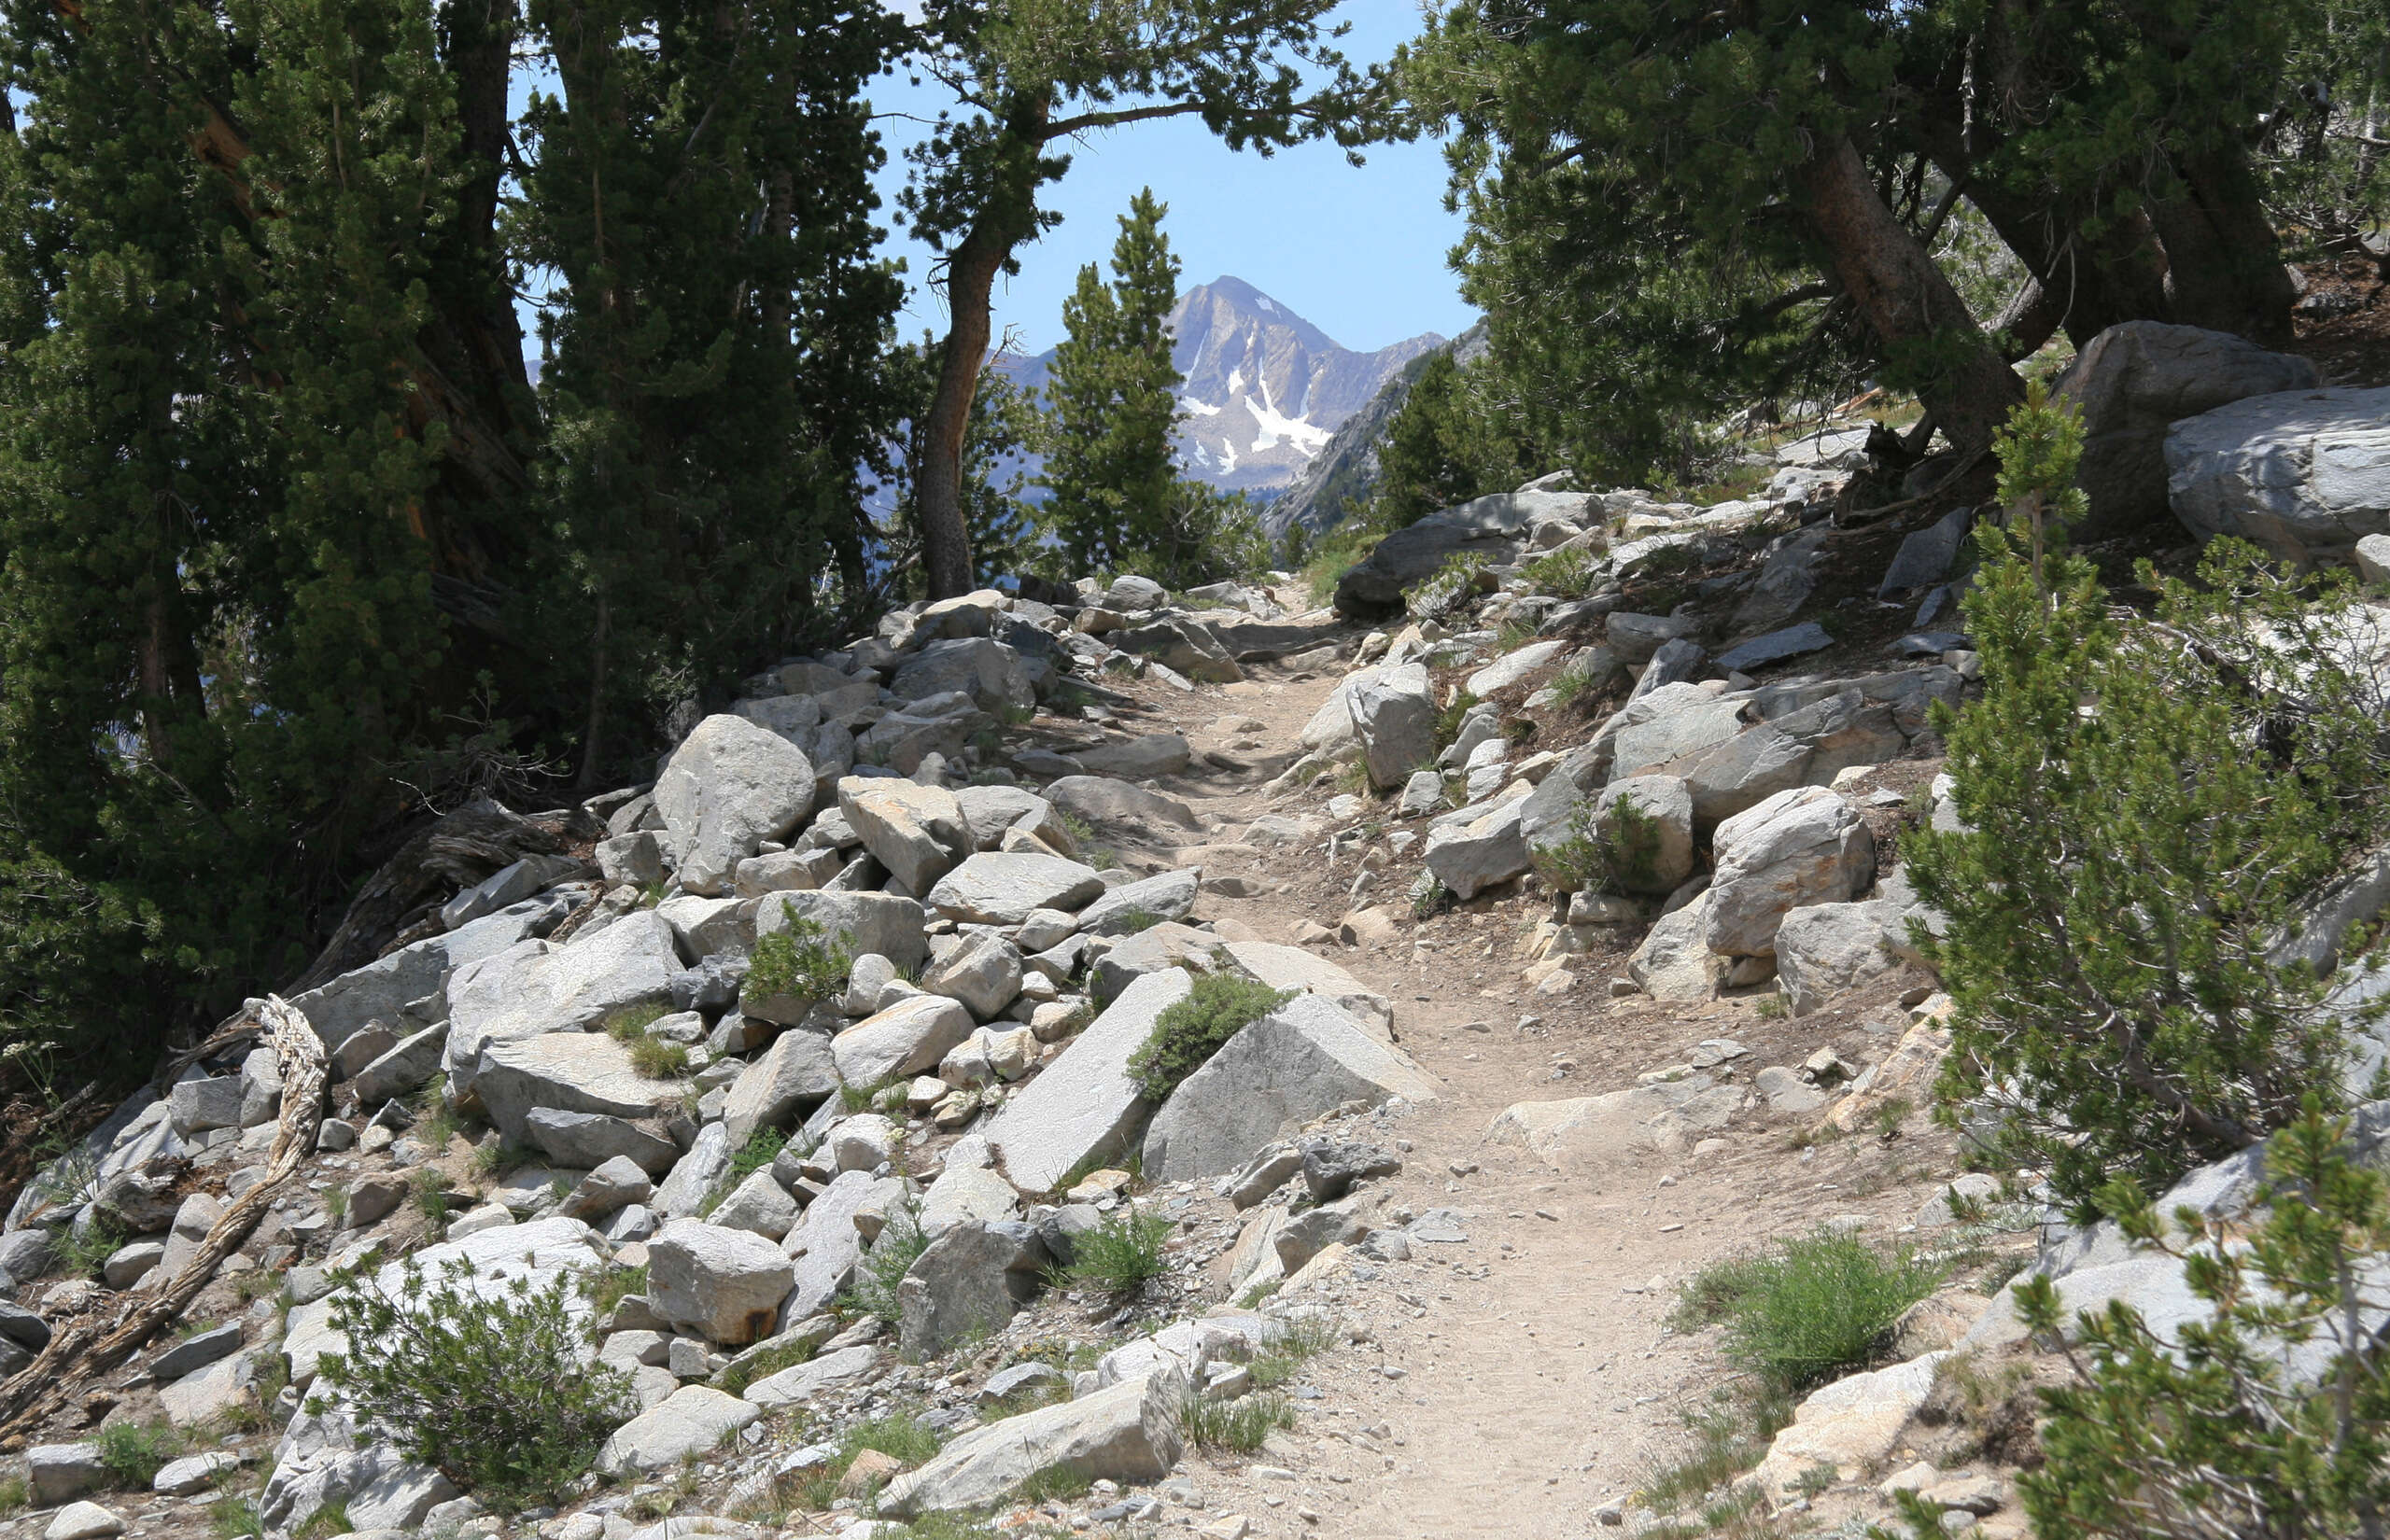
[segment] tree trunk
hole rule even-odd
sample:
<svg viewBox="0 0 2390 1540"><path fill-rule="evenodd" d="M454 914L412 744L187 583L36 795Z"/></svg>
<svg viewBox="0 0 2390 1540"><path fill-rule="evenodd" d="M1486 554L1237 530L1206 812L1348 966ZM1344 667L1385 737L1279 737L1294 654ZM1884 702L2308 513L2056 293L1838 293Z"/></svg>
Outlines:
<svg viewBox="0 0 2390 1540"><path fill-rule="evenodd" d="M2177 158L2175 167L2185 185L2181 196L2151 202L2151 217L2168 254L2167 286L2174 321L2235 334L2268 346L2285 346L2292 339L2291 310L2297 293L2281 259L2278 238L2263 210L2256 180L2241 154L2228 149Z"/></svg>
<svg viewBox="0 0 2390 1540"><path fill-rule="evenodd" d="M1898 221L1878 192L1857 149L1845 135L1822 142L1797 174L1810 230L1828 254L1846 292L1893 363L1904 354L1924 354L1918 385L1920 399L1961 455L1986 448L2024 390L2017 375L1995 351L1925 247Z"/></svg>
<svg viewBox="0 0 2390 1540"><path fill-rule="evenodd" d="M970 410L991 340L992 283L1009 250L1010 241L990 231L985 221L971 231L950 256L947 287L950 319L936 391L921 436L925 455L916 472L916 495L926 575L932 598L952 597L970 592L974 586L974 558L961 499L962 465Z"/></svg>
<svg viewBox="0 0 2390 1540"><path fill-rule="evenodd" d="M964 442L976 390L991 340L991 287L1016 246L1038 231L1034 192L1050 172L1040 152L1050 136L1051 105L1047 93L1012 99L991 157L989 189L967 233L949 255L947 292L950 321L935 393L919 436L924 452L912 471L924 567L932 598L955 597L974 588L974 559L961 497Z"/></svg>

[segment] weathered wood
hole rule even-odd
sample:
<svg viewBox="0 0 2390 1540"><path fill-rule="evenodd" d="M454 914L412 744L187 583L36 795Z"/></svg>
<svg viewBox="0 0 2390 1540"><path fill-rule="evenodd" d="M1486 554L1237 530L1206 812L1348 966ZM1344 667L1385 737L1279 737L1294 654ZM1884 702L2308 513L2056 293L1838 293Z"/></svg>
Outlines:
<svg viewBox="0 0 2390 1540"><path fill-rule="evenodd" d="M262 1030L280 1057L284 1082L282 1108L264 1178L232 1203L214 1225L192 1259L162 1289L131 1305L111 1323L87 1318L60 1329L32 1365L0 1386L0 1449L21 1449L28 1436L101 1376L120 1365L186 1309L257 1226L286 1183L298 1173L314 1146L323 1115L329 1066L322 1043L303 1015L277 996L260 1001L253 1031ZM224 1029L210 1043L237 1036L239 1029Z"/></svg>

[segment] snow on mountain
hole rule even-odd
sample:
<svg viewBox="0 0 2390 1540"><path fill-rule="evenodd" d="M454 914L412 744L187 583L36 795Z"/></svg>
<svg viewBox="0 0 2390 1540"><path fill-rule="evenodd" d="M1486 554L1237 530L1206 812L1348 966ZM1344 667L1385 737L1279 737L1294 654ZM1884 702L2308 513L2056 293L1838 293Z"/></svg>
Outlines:
<svg viewBox="0 0 2390 1540"><path fill-rule="evenodd" d="M1272 491L1292 484L1346 419L1363 408L1406 363L1445 343L1431 332L1367 354L1351 351L1242 279L1225 276L1184 292L1168 320L1174 338L1174 358L1183 375L1178 455L1188 475L1230 490ZM1002 358L997 365L1026 387L1042 387L1052 356L1050 352L1030 358Z"/></svg>

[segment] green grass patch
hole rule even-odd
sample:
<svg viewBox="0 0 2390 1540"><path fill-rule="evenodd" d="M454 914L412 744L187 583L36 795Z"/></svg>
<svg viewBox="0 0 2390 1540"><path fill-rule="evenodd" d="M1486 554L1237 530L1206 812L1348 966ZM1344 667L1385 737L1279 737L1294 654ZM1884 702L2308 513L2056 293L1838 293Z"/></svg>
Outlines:
<svg viewBox="0 0 2390 1540"><path fill-rule="evenodd" d="M1128 1074L1146 1098L1159 1104L1239 1031L1292 997L1293 992L1278 990L1247 978L1223 973L1196 978L1189 995L1161 1011L1146 1041L1131 1055Z"/></svg>
<svg viewBox="0 0 2390 1540"><path fill-rule="evenodd" d="M117 1489L148 1491L158 1472L182 1452L183 1443L180 1435L169 1424L120 1422L102 1427L97 1437L99 1459Z"/></svg>
<svg viewBox="0 0 2390 1540"><path fill-rule="evenodd" d="M1291 1400L1281 1394L1262 1393L1230 1401L1214 1401L1190 1395L1182 1405L1182 1425L1187 1440L1207 1449L1243 1453L1258 1451L1271 1431L1294 1429L1298 1421Z"/></svg>
<svg viewBox="0 0 2390 1540"><path fill-rule="evenodd" d="M1722 1320L1725 1324L1723 1349L1729 1359L1776 1391L1790 1393L1811 1388L1871 1363L1886 1345L1898 1316L1938 1286L1945 1270L1905 1249L1882 1248L1851 1235L1823 1229L1783 1242L1762 1256L1725 1262L1705 1270L1684 1285L1676 1319L1686 1327Z"/></svg>
<svg viewBox="0 0 2390 1540"><path fill-rule="evenodd" d="M1132 1206L1124 1204L1094 1227L1075 1239L1073 1263L1058 1271L1057 1280L1068 1285L1099 1288L1118 1294L1130 1291L1168 1270L1162 1245L1176 1226L1169 1218L1137 1212Z"/></svg>
<svg viewBox="0 0 2390 1540"><path fill-rule="evenodd" d="M899 1285L912 1265L927 1248L929 1242L919 1226L917 1202L911 1202L888 1215L880 1234L863 1255L854 1281L838 1303L851 1313L873 1315L893 1324L900 1319Z"/></svg>
<svg viewBox="0 0 2390 1540"><path fill-rule="evenodd" d="M1284 1330L1249 1362L1247 1368L1255 1386L1263 1390L1275 1389L1290 1381L1304 1364L1335 1345L1338 1334L1332 1322L1319 1317L1306 1317L1286 1323Z"/></svg>
<svg viewBox="0 0 2390 1540"><path fill-rule="evenodd" d="M1691 1438L1690 1448L1675 1459L1656 1468L1637 1495L1638 1501L1662 1513L1673 1513L1720 1489L1756 1465L1764 1457L1776 1433L1791 1420L1791 1401L1777 1393L1744 1399L1722 1390L1709 1407L1685 1414L1684 1422Z"/></svg>
<svg viewBox="0 0 2390 1540"><path fill-rule="evenodd" d="M687 1073L691 1060L690 1051L686 1045L652 1036L642 1036L629 1043L630 1059L635 1072L642 1078L659 1080L681 1078Z"/></svg>
<svg viewBox="0 0 2390 1540"><path fill-rule="evenodd" d="M662 1004L649 1003L620 1008L601 1017L601 1025L608 1035L624 1043L633 1043L647 1036L649 1028L671 1013Z"/></svg>
<svg viewBox="0 0 2390 1540"><path fill-rule="evenodd" d="M784 930L758 937L752 950L750 971L743 984L742 994L757 1001L784 997L818 1001L832 999L844 993L853 963L852 935L842 931L834 940L820 923L788 913L783 903Z"/></svg>

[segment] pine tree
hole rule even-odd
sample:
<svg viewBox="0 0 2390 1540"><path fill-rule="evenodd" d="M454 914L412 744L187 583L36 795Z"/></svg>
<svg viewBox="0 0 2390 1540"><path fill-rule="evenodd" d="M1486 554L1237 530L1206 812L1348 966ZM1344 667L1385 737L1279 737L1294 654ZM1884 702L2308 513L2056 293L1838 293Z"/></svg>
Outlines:
<svg viewBox="0 0 2390 1540"><path fill-rule="evenodd" d="M1501 422L1484 399L1485 373L1482 364L1463 370L1446 351L1428 357L1387 426L1379 452L1379 471L1368 518L1371 526L1384 532L1405 527L1427 514L1495 491L1508 491L1526 478L1533 450Z"/></svg>
<svg viewBox="0 0 2390 1540"><path fill-rule="evenodd" d="M1180 267L1159 226L1167 210L1146 189L1132 199L1111 256L1112 280L1106 285L1093 263L1081 269L1076 292L1063 305L1065 338L1056 350L1047 390L1052 425L1043 481L1050 493L1043 515L1074 572L1142 570L1177 473L1172 445L1181 376L1173 359L1166 318L1176 301Z"/></svg>
<svg viewBox="0 0 2390 1540"><path fill-rule="evenodd" d="M2345 581L2314 585L2236 541L2214 542L2195 585L2142 574L2160 596L2157 623L2112 609L2086 559L2045 549L2036 573L2033 538L2023 519L1978 531L1983 560L1964 610L1983 663L1983 697L1961 712L1935 708L1963 831L1916 830L1902 844L1919 895L1947 917L1940 938L1919 934L1957 1002L1943 1091L1951 1101L1983 1098L2003 1114L2024 1156L2049 1168L2056 1189L2083 1212L2116 1176L2156 1192L2186 1169L2259 1142L2319 1095L2328 1111L2346 1096L2349 1029L2381 1014L2334 1001L2313 968L2280 952L2304 908L2338 873L2346 851L2378 846L2385 828L2379 725L2385 693ZM2012 491L2071 487L2077 435L2029 408L2010 428Z"/></svg>

